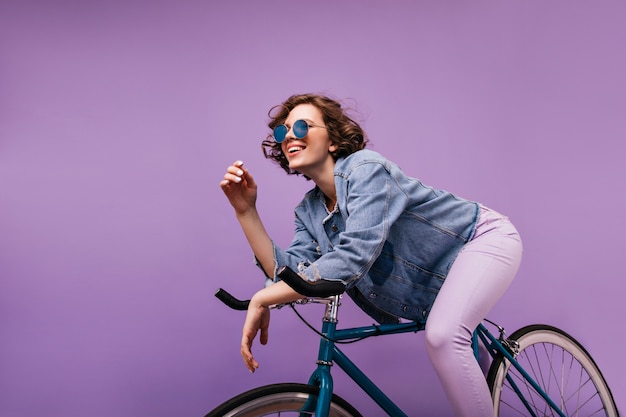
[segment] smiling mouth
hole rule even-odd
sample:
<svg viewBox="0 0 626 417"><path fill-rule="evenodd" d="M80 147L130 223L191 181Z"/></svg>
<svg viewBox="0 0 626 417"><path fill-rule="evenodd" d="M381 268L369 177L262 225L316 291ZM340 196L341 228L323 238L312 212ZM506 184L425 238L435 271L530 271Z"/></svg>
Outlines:
<svg viewBox="0 0 626 417"><path fill-rule="evenodd" d="M287 150L288 154L292 154L303 150L306 148L303 146L290 146Z"/></svg>

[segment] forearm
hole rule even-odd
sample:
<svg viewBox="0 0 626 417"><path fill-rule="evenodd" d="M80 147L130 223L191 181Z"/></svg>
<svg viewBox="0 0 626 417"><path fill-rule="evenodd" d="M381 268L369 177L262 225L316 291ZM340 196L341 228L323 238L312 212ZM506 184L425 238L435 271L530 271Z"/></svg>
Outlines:
<svg viewBox="0 0 626 417"><path fill-rule="evenodd" d="M256 209L254 209L242 214L237 214L237 218L249 244L257 260L268 277L273 277L275 266L273 248L273 244L262 222Z"/></svg>
<svg viewBox="0 0 626 417"><path fill-rule="evenodd" d="M266 307L277 304L284 304L296 301L305 297L296 292L283 281L280 281L257 292L252 298L251 302L256 305Z"/></svg>

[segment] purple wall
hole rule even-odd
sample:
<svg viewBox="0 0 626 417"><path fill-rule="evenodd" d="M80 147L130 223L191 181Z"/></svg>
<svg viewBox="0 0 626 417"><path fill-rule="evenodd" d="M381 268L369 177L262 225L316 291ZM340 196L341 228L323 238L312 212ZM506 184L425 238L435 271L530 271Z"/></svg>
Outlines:
<svg viewBox="0 0 626 417"><path fill-rule="evenodd" d="M200 416L229 396L256 385L284 380L305 381L314 366L315 339L287 309L274 314L269 346L254 349L262 366L253 377L242 366L238 351L243 315L229 312L211 296L220 285L245 298L263 283L230 209L218 186L226 165L243 158L260 185L259 208L274 239L284 246L291 239L291 208L311 183L287 176L261 156L258 142L264 137L267 110L292 93L313 91L354 99L374 148L396 161L411 175L509 214L525 239L525 259L517 280L490 316L511 330L533 322L550 322L571 332L587 347L603 370L622 409L626 411L626 361L612 359L623 352L625 199L623 142L626 135L626 6L620 2L401 2L321 1L301 7L287 1L262 2L154 1L4 1L0 10L0 417L63 416ZM369 341L346 348L410 414L449 415L450 410L425 355L421 334ZM372 407L337 373L338 392L365 410ZM344 323L370 323L349 301L343 314ZM316 321L322 312L315 306L304 313Z"/></svg>

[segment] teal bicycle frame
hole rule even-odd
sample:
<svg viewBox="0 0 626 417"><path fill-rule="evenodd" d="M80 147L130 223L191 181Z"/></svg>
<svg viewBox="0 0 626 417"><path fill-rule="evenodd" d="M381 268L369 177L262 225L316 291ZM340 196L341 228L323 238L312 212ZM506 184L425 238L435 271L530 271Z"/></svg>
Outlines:
<svg viewBox="0 0 626 417"><path fill-rule="evenodd" d="M415 322L375 325L343 329L337 329L337 313L340 296L333 296L326 299L315 301L326 303L326 311L322 327L322 337L320 343L317 362L317 367L309 379L308 384L319 387L319 393L317 397L311 397L301 411L306 412L315 412L316 417L328 417L333 390L333 379L331 373L331 367L335 364L341 368L359 387L391 417L409 417L337 347L336 342L354 340L369 337L422 331L425 326L421 323ZM475 356L478 360L479 341L485 346L492 357L500 354L504 355L507 359L561 417L567 417L544 391L518 363L514 357L514 348L508 340L504 339L504 331L498 325L501 337L497 338L481 323L474 332L472 342ZM507 374L507 379L532 416L536 416L514 381Z"/></svg>

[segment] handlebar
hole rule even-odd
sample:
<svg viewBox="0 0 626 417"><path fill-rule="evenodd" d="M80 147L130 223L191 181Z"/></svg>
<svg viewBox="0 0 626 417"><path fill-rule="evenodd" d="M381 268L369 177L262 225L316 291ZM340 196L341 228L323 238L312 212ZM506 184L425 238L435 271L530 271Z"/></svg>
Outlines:
<svg viewBox="0 0 626 417"><path fill-rule="evenodd" d="M322 280L311 282L304 280L295 272L287 266L283 266L278 270L277 275L288 285L295 291L300 294L307 297L316 297L323 298L341 294L346 291L346 286L342 281L336 280ZM235 310L247 310L250 300L239 300L226 291L221 288L214 295L229 307Z"/></svg>
<svg viewBox="0 0 626 417"><path fill-rule="evenodd" d="M240 300L236 298L226 291L221 288L215 293L216 297L225 304L232 309L240 311L244 311L248 309L248 306L251 300Z"/></svg>

